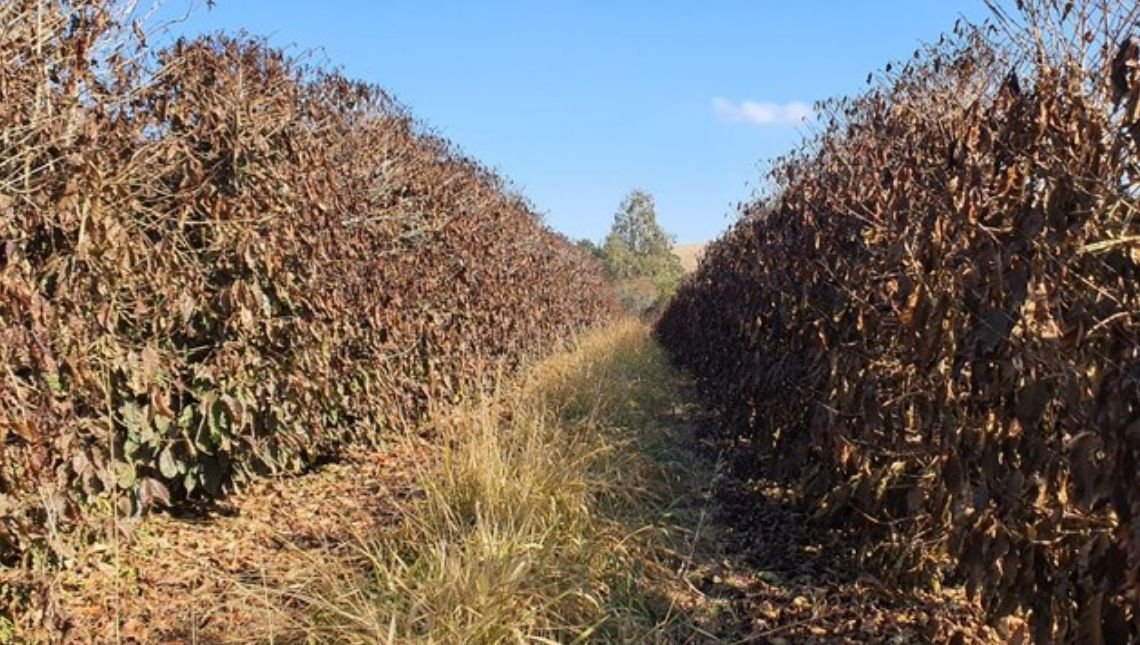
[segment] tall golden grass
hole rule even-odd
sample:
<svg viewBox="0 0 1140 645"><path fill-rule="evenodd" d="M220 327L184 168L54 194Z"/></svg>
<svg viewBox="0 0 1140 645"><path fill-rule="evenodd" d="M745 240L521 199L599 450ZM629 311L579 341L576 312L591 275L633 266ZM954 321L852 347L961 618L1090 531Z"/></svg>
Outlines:
<svg viewBox="0 0 1140 645"><path fill-rule="evenodd" d="M588 335L568 349L536 364L525 377L444 416L436 427L445 449L417 475L419 494L401 509L401 521L390 531L362 540L356 560L314 558L307 584L292 591L252 589L250 599L265 602L267 633L250 634L252 638L317 642L421 642L440 643L620 641L637 642L663 640L682 621L658 581L677 577L669 564L691 536L668 520L670 506L692 489L692 471L675 458L677 425L668 418L680 398L667 363L643 324L629 319Z"/></svg>

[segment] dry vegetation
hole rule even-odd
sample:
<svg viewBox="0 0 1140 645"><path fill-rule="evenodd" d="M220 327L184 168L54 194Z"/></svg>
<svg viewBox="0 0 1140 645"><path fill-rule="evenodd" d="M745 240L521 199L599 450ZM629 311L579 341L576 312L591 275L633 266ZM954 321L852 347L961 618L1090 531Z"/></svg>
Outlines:
<svg viewBox="0 0 1140 645"><path fill-rule="evenodd" d="M189 519L155 515L141 519L118 553L89 548L74 565L53 577L58 610L66 619L66 632L21 632L25 640L169 642L489 643L500 642L842 642L934 640L996 641L999 633L979 626L980 614L959 589L919 592L892 591L851 567L843 534L809 530L793 491L773 482L744 482L725 477L720 446L700 442L701 415L644 324L626 320L595 331L468 403L440 412L436 419L383 451L359 451L303 477L259 481L206 514Z"/></svg>
<svg viewBox="0 0 1140 645"><path fill-rule="evenodd" d="M322 560L313 562L312 571L320 572L306 589L279 599L277 589L269 589L270 599L290 601L274 605L305 637L325 642L561 642L603 639L621 642L649 641L668 621L669 607L646 604L647 571L666 541L658 512L675 497L677 477L666 477L645 447L670 441L672 428L662 421L677 399L666 363L641 324L629 320L587 337L575 348L539 363L521 384L505 385L499 392L442 418L436 429L443 448L437 460L422 463L414 480L419 496L401 507L399 525L364 542L365 576Z"/></svg>
<svg viewBox="0 0 1140 645"><path fill-rule="evenodd" d="M117 545L119 530L102 527L103 517L117 527L150 508L205 500L266 475L301 472L352 445L375 446L422 423L429 410L479 390L487 376L612 313L614 300L597 263L547 228L502 180L424 131L380 90L293 60L255 40L222 36L177 42L158 52L146 48L141 28L118 22L121 12L108 0L16 0L0 4L0 256L0 563L9 569L1 595L11 612L27 608L48 594L38 573L73 563L86 538Z"/></svg>
<svg viewBox="0 0 1140 645"><path fill-rule="evenodd" d="M104 548L85 548L75 565L52 576L55 607L62 619L57 630L20 628L27 640L243 642L532 642L603 639L621 642L662 640L692 632L677 600L687 589L672 567L692 551L693 534L676 516L708 485L701 468L682 462L677 451L685 436L677 381L643 323L626 320L591 334L525 370L521 379L497 379L497 388L439 413L416 432L396 439L385 451L356 451L343 461L298 478L261 481L192 521L155 514L140 521L116 553Z"/></svg>
<svg viewBox="0 0 1140 645"><path fill-rule="evenodd" d="M550 348L614 314L615 300L595 261L544 226L502 180L427 132L380 90L289 58L255 40L217 35L153 51L112 0L10 0L0 10L0 304L0 641L523 642L977 641L1004 640L1127 642L1140 638L1140 376L1138 182L1140 175L1140 8L1121 2L1036 0L982 28L965 27L886 71L865 96L826 103L822 133L774 168L775 194L754 203L724 240L677 249L691 271L655 331L676 361L693 373L720 417L707 428L644 325L620 320L541 360Z"/></svg>
<svg viewBox="0 0 1140 645"><path fill-rule="evenodd" d="M624 320L591 333L525 372L523 377L441 418L427 452L435 457L416 461L408 493L394 503L397 521L362 535L346 558L345 549L309 549L309 558L295 563L287 580L241 587L248 622L233 631L252 641L492 643L551 642L680 643L929 641L998 642L1012 634L983 628L976 605L966 602L962 588L913 592L888 589L852 566L843 534L808 530L794 492L773 482L742 482L725 476L719 444L702 442L702 417L684 380L674 373L643 322Z"/></svg>
<svg viewBox="0 0 1140 645"><path fill-rule="evenodd" d="M1035 641L1133 642L1140 637L1140 490L1137 486L1140 411L1137 193L1140 174L1140 10L1133 2L1035 2L1010 15L995 6L994 26L978 28L961 25L944 42L916 51L913 59L889 66L866 95L825 104L822 132L801 151L774 165L775 193L751 205L734 229L709 249L700 270L688 278L659 324L658 335L680 363L696 373L726 422L725 433L747 445L753 470L786 476L804 491L816 518L855 531L863 562L906 584L963 581L993 615L1028 614Z"/></svg>

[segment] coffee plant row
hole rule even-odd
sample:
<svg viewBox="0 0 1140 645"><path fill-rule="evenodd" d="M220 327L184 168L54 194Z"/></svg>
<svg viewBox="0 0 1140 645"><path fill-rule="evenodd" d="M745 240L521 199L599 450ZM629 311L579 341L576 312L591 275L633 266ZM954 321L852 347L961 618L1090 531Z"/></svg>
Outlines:
<svg viewBox="0 0 1140 645"><path fill-rule="evenodd" d="M0 306L0 560L10 565L31 554L67 550L57 537L98 499L112 500L119 516L181 499L214 497L259 475L299 471L351 444L376 444L422 422L429 410L484 387L498 372L613 311L613 298L596 262L544 226L526 202L494 174L427 132L381 90L300 61L246 37L213 36L150 50L144 32L107 0L13 0L0 4Z"/></svg>
<svg viewBox="0 0 1140 645"><path fill-rule="evenodd" d="M861 556L883 574L910 583L963 582L995 617L1023 611L1036 641L1135 642L1140 634L1140 190L1140 9L1132 2L1025 0L1016 9L995 4L992 21L978 27L959 23L943 40L885 68L864 95L820 104L819 132L772 168L770 193L745 207L738 223L710 249L660 320L657 333L679 363L697 375L711 403L724 415L727 437L749 447L753 466L797 482L818 519L850 529Z"/></svg>

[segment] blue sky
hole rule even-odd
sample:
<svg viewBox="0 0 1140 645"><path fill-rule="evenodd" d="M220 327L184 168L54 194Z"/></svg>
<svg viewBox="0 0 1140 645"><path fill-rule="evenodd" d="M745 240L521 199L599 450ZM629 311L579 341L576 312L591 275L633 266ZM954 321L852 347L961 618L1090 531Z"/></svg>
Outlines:
<svg viewBox="0 0 1140 645"><path fill-rule="evenodd" d="M795 123L812 101L862 90L867 73L893 59L909 56L919 42L935 40L962 15L976 19L986 16L982 0L609 1L579 0L440 2L425 0L218 0L212 10L199 0L190 19L171 28L179 34L246 29L296 53L319 48L330 65L340 66L347 75L380 84L409 106L415 114L470 155L497 169L530 198L552 227L572 237L603 238L622 197L636 186L655 195L659 222L682 243L711 240L733 222L735 203L747 199L760 179L763 162L792 148L804 129ZM169 16L191 5L187 0L168 0L162 12Z"/></svg>

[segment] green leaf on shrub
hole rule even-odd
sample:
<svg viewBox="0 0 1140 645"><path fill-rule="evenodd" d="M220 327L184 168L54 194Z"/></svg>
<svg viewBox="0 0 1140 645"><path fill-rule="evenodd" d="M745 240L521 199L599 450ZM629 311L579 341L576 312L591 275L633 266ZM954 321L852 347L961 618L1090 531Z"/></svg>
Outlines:
<svg viewBox="0 0 1140 645"><path fill-rule="evenodd" d="M135 485L137 478L134 464L122 462L115 462L114 469L116 481L120 488L129 489Z"/></svg>
<svg viewBox="0 0 1140 645"><path fill-rule="evenodd" d="M145 414L143 409L139 405L132 401L127 401L122 404L119 409L120 418L127 431L131 433L139 433L140 429L145 423Z"/></svg>
<svg viewBox="0 0 1140 645"><path fill-rule="evenodd" d="M194 406L187 405L180 410L178 418L178 427L181 429L189 428L192 424L194 419Z"/></svg>
<svg viewBox="0 0 1140 645"><path fill-rule="evenodd" d="M51 391L55 394L61 394L63 389L60 378L57 374L50 374L45 377L45 379Z"/></svg>
<svg viewBox="0 0 1140 645"><path fill-rule="evenodd" d="M168 479L173 479L179 475L180 471L180 467L176 459L173 454L172 448L173 444L168 444L162 451L159 456L158 464L159 470L163 476Z"/></svg>

